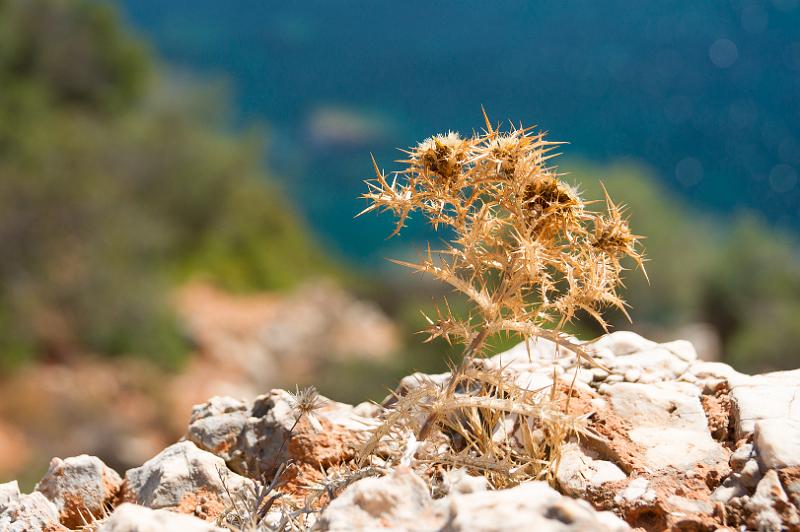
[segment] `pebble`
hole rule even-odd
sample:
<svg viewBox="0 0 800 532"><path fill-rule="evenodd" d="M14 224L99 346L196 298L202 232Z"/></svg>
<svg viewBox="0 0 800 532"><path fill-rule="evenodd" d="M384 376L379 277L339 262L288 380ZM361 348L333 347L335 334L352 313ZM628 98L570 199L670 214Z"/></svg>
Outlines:
<svg viewBox="0 0 800 532"><path fill-rule="evenodd" d="M731 456L729 463L733 469L740 470L753 455L753 445L749 443L744 443L737 448Z"/></svg>
<svg viewBox="0 0 800 532"><path fill-rule="evenodd" d="M780 469L788 467L800 466L800 420L784 419L770 419L756 421L754 438L761 462L769 469Z"/></svg>
<svg viewBox="0 0 800 532"><path fill-rule="evenodd" d="M649 481L645 478L641 477L637 477L630 482L627 487L617 494L614 499L615 503L619 504L625 501L631 502L639 500L646 502L650 502L655 500L656 495L654 491L649 489Z"/></svg>
<svg viewBox="0 0 800 532"><path fill-rule="evenodd" d="M694 362L698 357L696 350L691 342L684 340L677 340L661 344L660 345L685 362Z"/></svg>
<svg viewBox="0 0 800 532"><path fill-rule="evenodd" d="M625 381L630 382L635 382L639 381L642 376L642 371L635 369L630 369L625 372L624 377Z"/></svg>
<svg viewBox="0 0 800 532"><path fill-rule="evenodd" d="M754 488L758 484L762 477L758 463L755 459L750 459L744 465L740 473L739 480L742 486L749 488Z"/></svg>
<svg viewBox="0 0 800 532"><path fill-rule="evenodd" d="M609 405L607 401L600 397L596 397L598 398L593 398L590 402L594 410L601 411L607 409Z"/></svg>

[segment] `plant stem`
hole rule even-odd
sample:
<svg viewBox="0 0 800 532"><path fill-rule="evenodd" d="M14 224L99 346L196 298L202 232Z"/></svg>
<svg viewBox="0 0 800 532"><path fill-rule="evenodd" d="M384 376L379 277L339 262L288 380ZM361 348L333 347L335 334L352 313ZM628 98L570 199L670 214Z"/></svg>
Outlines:
<svg viewBox="0 0 800 532"><path fill-rule="evenodd" d="M445 401L452 397L465 371L471 364L476 354L480 352L488 335L488 327L481 328L465 350L460 364L456 370L452 373L443 397ZM435 411L430 414L423 425L417 437L418 441L424 441L428 437L440 418L440 414Z"/></svg>

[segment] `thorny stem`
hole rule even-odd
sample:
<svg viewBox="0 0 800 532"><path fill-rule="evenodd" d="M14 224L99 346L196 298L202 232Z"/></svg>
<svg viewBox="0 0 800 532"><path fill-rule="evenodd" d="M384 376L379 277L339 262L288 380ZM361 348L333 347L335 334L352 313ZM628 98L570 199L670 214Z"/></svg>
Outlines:
<svg viewBox="0 0 800 532"><path fill-rule="evenodd" d="M273 467L274 465L274 460L282 453L284 449L286 444L291 437L294 430L302 418L305 415L301 413L301 414L297 416L293 424L290 428L288 432L284 437L281 446L276 454L273 458Z"/></svg>
<svg viewBox="0 0 800 532"><path fill-rule="evenodd" d="M451 375L443 396L445 403L452 398L463 375L474 359L476 354L480 352L490 332L490 327L486 326L481 328L465 350L461 363ZM549 339L555 343L557 348L566 347L577 354L578 359L584 358L591 364L602 369L606 369L591 357L586 354L580 346L564 340L557 334L547 334L548 331L540 330L538 336ZM429 437L431 432L441 419L441 412L435 410L426 419L417 437L418 441L424 441ZM571 384L566 406L568 410L570 396L577 376L577 368ZM513 331L514 327L507 325L508 329Z"/></svg>
<svg viewBox="0 0 800 532"><path fill-rule="evenodd" d="M488 328L482 327L465 350L460 364L456 370L452 373L444 394L445 401L452 398L461 379L466 370L471 364L476 354L480 352L484 344L488 334ZM434 411L428 417L423 425L417 438L420 442L426 440L435 426L440 421L440 412Z"/></svg>
<svg viewBox="0 0 800 532"><path fill-rule="evenodd" d="M257 517L256 524L260 523L264 518L273 504L282 494L274 495L268 499L266 497L270 492L277 488L280 483L281 479L287 468L284 462L277 469L275 474L269 484L265 482L260 491L257 504ZM272 462L266 471L272 470L275 466L276 462L281 455L294 430L304 415L305 414L301 413L295 419L293 424L285 435L277 452L273 457ZM268 474L265 471L264 475Z"/></svg>

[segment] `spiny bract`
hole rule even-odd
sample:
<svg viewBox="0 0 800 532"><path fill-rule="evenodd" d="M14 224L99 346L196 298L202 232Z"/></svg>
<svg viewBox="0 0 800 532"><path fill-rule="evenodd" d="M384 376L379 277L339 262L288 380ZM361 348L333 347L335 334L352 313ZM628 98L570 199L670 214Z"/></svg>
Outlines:
<svg viewBox="0 0 800 532"><path fill-rule="evenodd" d="M400 263L417 271L429 273L468 296L476 312L468 317L455 317L447 307L435 320L429 319L430 339L440 337L474 343L471 355L478 352L485 337L502 331L520 334L524 337L542 336L568 344L558 330L582 311L593 317L605 329L608 325L602 315L603 308L614 307L627 314L624 301L618 293L625 256L643 268L643 257L638 237L632 233L620 207L606 193L604 202L585 202L548 161L557 155L552 149L562 143L546 141L544 133L512 125L507 132L492 126L485 114L486 129L466 139L453 132L428 138L407 152L405 167L388 178L373 160L376 176L363 196L370 204L362 213L377 210L392 212L398 220L392 236L400 232L412 212L421 212L435 228L448 227L454 236L443 250L429 251L419 263ZM601 212L589 208L596 203L605 204Z"/></svg>

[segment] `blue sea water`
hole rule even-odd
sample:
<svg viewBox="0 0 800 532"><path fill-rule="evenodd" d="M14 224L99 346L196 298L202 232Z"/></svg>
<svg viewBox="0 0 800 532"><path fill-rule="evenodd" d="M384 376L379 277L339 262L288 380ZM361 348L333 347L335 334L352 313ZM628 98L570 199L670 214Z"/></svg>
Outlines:
<svg viewBox="0 0 800 532"><path fill-rule="evenodd" d="M262 121L270 126L269 162L312 224L331 247L352 258L367 257L381 245L389 223L355 223L351 218L364 205L356 199L371 171L370 152L389 170L399 154L394 148L408 146L433 133L454 129L468 132L481 126L480 104L495 118L538 124L556 140L568 140L567 154L602 162L631 159L649 164L663 182L695 206L724 214L744 209L758 210L777 225L800 229L800 4L799 0L735 1L675 0L671 1L571 0L533 2L452 0L356 1L312 0L300 2L195 0L191 1L126 0L122 2L127 20L149 39L170 67L229 79L239 122Z"/></svg>

